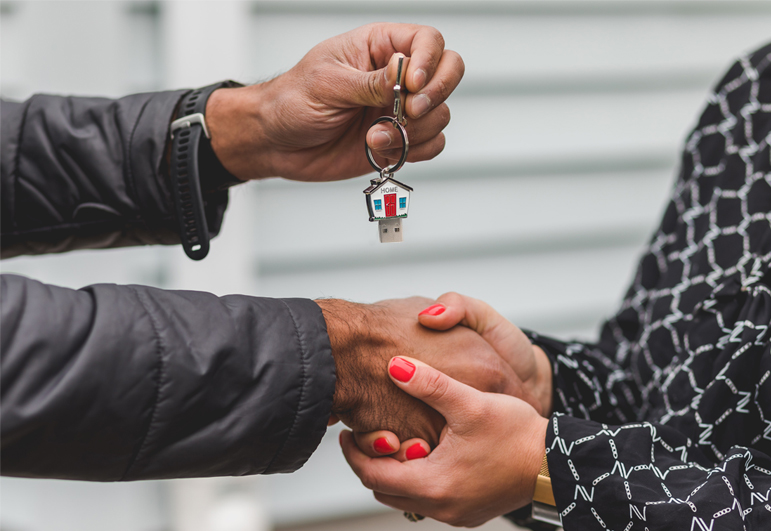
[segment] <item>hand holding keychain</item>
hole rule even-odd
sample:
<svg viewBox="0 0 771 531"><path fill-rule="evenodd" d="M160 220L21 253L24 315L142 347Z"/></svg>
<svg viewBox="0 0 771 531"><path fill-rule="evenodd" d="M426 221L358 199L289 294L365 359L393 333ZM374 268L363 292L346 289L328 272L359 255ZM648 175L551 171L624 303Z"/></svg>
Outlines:
<svg viewBox="0 0 771 531"><path fill-rule="evenodd" d="M379 177L372 179L369 187L364 190L370 222L378 220L378 230L381 243L394 242L401 242L403 234L401 220L407 217L412 188L398 181L393 178L394 173L402 168L407 159L409 148L409 143L406 130L406 118L404 112L407 90L401 84L405 57L401 56L398 60L397 79L394 89L394 117L384 116L374 121L372 126L385 122L391 122L402 138L402 154L396 163L381 168L374 159L371 149L365 142L365 150L369 162L375 170L379 172Z"/></svg>

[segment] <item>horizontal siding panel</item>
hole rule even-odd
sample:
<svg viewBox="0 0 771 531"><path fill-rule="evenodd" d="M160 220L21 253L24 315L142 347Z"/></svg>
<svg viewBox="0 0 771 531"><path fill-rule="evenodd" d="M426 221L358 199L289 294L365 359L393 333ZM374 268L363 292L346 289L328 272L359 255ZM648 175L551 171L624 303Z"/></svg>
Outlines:
<svg viewBox="0 0 771 531"><path fill-rule="evenodd" d="M681 83L686 75L692 87L704 87L715 79L736 56L771 39L768 30L771 25L771 5L758 6L750 12L738 8L709 11L683 16L674 9L649 12L599 12L587 8L581 17L581 2L570 12L549 9L539 13L498 10L495 5L506 3L465 2L465 13L453 14L431 2L408 2L401 10L380 2L363 12L337 10L334 3L317 2L314 10L293 10L291 1L277 4L256 2L250 38L251 62L257 79L273 76L293 66L313 46L325 39L367 23L378 21L409 22L434 26L443 33L448 48L460 52L466 64L466 82L473 85L500 80L532 82L536 80L569 87L575 78L579 87L597 76L613 79L645 74L648 79L673 77ZM427 14L423 7L427 3L434 14Z"/></svg>
<svg viewBox="0 0 771 531"><path fill-rule="evenodd" d="M260 493L265 496L266 504L270 509L273 523L279 526L372 513L384 510L384 506L375 500L371 491L364 487L345 461L338 441L339 433L344 427L339 424L328 430L317 449L305 465L299 470L291 474L278 474L259 477Z"/></svg>
<svg viewBox="0 0 771 531"><path fill-rule="evenodd" d="M124 248L97 250L84 250L38 256L23 256L3 260L0 268L3 274L17 274L64 287L76 289L92 284L105 283L127 284L136 283L159 287L163 285L163 256L169 257L169 248L140 246ZM173 252L183 253L182 248L177 248Z"/></svg>
<svg viewBox="0 0 771 531"><path fill-rule="evenodd" d="M450 104L453 119L446 130L447 144L442 158L450 162L471 158L477 160L523 158L577 158L589 155L614 157L621 153L664 152L675 154L706 99L707 92L699 90L628 95L620 94L500 96L481 98L452 97Z"/></svg>
<svg viewBox="0 0 771 531"><path fill-rule="evenodd" d="M339 269L293 274L261 275L259 290L262 295L279 297L333 297L365 302L410 296L418 294L433 298L447 291L457 291L484 300L520 326L554 324L551 328L582 315L595 322L613 311L621 297L631 276L640 251L639 244L608 248L586 249L520 256L482 257L420 263L401 263L397 260L384 260L372 268L347 268L342 263Z"/></svg>
<svg viewBox="0 0 771 531"><path fill-rule="evenodd" d="M472 0L393 0L387 5L391 10L408 11L434 15L440 5L442 13L460 16L483 12L491 16L506 15L552 15L556 13L574 15L605 16L615 14L635 15L666 14L672 16L690 16L704 14L748 14L765 13L771 10L762 0ZM298 13L302 14L337 13L383 13L383 4L378 0L252 0L253 10L258 13Z"/></svg>
<svg viewBox="0 0 771 531"><path fill-rule="evenodd" d="M321 267L329 268L355 262L376 266L383 260L419 261L441 256L457 258L474 254L501 254L495 249L534 253L544 252L555 246L568 246L573 238L592 246L592 234L601 234L622 242L627 234L637 243L651 231L659 216L673 179L672 173L667 170L587 175L578 178L571 175L537 176L513 178L475 178L471 173L466 180L409 179L409 167L397 175L416 188L411 197L410 216L402 222L406 240L400 244L379 244L376 224L368 221L362 189L368 184L364 179L324 184L288 183L278 187L266 182L257 189L258 249L263 273L291 270L317 271Z"/></svg>

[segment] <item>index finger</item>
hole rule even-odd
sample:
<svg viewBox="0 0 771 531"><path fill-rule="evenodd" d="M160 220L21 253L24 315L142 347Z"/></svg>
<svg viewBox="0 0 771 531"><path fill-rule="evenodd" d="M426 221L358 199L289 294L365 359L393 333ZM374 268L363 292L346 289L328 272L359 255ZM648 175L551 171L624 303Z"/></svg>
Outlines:
<svg viewBox="0 0 771 531"><path fill-rule="evenodd" d="M445 44L442 34L436 29L429 26L395 24L388 27L388 33L395 50L409 56L410 60L406 73L405 82L407 90L413 93L420 91L434 74L443 55Z"/></svg>
<svg viewBox="0 0 771 531"><path fill-rule="evenodd" d="M405 86L410 93L407 98L406 109L410 117L415 118L422 116L445 101L458 85L465 72L465 66L459 54L445 49L444 39L439 31L432 27L406 24L386 24L378 28L382 32L379 36L380 40L372 47L381 51L390 48L396 53L402 53L410 57L405 79Z"/></svg>

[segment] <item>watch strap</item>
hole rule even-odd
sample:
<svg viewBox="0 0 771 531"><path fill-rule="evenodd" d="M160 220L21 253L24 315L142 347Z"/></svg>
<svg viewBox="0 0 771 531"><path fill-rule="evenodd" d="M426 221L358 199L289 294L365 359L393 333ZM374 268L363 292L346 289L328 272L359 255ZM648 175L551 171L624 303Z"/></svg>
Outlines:
<svg viewBox="0 0 771 531"><path fill-rule="evenodd" d="M191 91L182 98L177 115L171 126L171 152L169 170L172 194L177 215L180 239L185 252L192 260L201 260L208 254L210 237L205 208L204 191L209 191L202 183L212 183L212 173L223 173L229 177L219 189L238 182L221 165L214 154L209 141L209 134L205 120L206 105L209 97L215 90L241 85L231 81L225 81Z"/></svg>
<svg viewBox="0 0 771 531"><path fill-rule="evenodd" d="M545 453L542 460L539 473L537 477L533 500L540 503L549 505L556 506L556 502L554 498L548 465L547 454Z"/></svg>
<svg viewBox="0 0 771 531"><path fill-rule="evenodd" d="M553 492L551 479L548 466L548 453L544 453L536 483L531 510L531 517L534 521L538 521L557 526L561 525L561 517L557 508Z"/></svg>

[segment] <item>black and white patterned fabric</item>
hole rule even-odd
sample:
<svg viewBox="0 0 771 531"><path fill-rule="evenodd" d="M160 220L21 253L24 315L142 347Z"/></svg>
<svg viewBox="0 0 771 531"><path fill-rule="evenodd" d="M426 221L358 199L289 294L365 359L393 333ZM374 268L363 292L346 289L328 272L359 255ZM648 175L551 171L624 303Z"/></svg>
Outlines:
<svg viewBox="0 0 771 531"><path fill-rule="evenodd" d="M671 530L698 531L771 529L771 245L771 48L770 44L735 63L709 98L705 111L685 144L681 170L661 225L652 238L619 312L604 325L599 344L567 343L531 334L532 340L548 352L554 367L554 410L547 437L548 460L556 499L566 530Z"/></svg>

